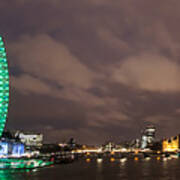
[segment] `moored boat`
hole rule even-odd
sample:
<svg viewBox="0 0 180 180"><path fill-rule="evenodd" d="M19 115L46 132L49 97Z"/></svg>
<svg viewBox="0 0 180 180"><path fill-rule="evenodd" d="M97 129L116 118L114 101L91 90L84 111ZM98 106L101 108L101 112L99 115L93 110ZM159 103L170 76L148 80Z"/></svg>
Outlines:
<svg viewBox="0 0 180 180"><path fill-rule="evenodd" d="M1 158L0 161L0 169L28 169L39 168L51 165L54 163L51 161L46 161L39 159L29 159L7 158Z"/></svg>

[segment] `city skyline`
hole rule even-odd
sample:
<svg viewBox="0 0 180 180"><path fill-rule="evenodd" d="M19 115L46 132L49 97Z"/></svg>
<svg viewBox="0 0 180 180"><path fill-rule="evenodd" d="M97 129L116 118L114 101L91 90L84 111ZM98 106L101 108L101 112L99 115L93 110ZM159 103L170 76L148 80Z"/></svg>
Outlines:
<svg viewBox="0 0 180 180"><path fill-rule="evenodd" d="M141 0L137 2L130 0L122 0L115 2L104 0L79 0L73 1L57 0L41 0L35 1L13 0L3 0L0 4L1 13L0 20L1 24L0 35L4 36L8 57L10 76L10 103L8 119L6 129L23 129L29 131L41 132L45 135L46 141L57 142L73 137L81 143L101 143L109 139L124 140L139 137L140 130L150 123L157 127L157 137L170 137L180 133L180 77L179 46L180 42L179 31L179 8L180 2L176 0L170 5L167 0L162 3L155 1L145 2Z"/></svg>

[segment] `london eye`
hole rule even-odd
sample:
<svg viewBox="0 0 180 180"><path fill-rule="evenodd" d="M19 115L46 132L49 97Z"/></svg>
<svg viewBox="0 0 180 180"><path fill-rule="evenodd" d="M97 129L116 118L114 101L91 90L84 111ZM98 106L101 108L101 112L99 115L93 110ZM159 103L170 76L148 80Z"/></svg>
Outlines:
<svg viewBox="0 0 180 180"><path fill-rule="evenodd" d="M1 137L5 126L8 112L9 96L9 78L8 65L6 51L3 39L0 35L0 137Z"/></svg>

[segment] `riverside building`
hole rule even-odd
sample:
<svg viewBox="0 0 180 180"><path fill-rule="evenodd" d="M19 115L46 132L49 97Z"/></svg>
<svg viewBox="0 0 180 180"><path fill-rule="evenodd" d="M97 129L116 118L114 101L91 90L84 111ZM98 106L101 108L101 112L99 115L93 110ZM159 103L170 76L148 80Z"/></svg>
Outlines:
<svg viewBox="0 0 180 180"><path fill-rule="evenodd" d="M180 144L180 140L179 142L180 136L180 135L177 135L177 136L169 138L170 139L164 139L162 142L162 151L165 152L175 152L179 150Z"/></svg>
<svg viewBox="0 0 180 180"><path fill-rule="evenodd" d="M141 148L144 149L148 147L150 145L152 145L155 140L155 136L156 130L154 126L150 125L146 127L142 134L141 141Z"/></svg>

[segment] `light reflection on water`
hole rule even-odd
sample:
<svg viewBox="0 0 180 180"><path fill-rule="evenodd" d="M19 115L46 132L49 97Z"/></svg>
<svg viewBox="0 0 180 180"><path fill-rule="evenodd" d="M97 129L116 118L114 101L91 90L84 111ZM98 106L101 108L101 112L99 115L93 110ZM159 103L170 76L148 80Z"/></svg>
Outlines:
<svg viewBox="0 0 180 180"><path fill-rule="evenodd" d="M91 162L87 163L84 159L70 164L61 164L53 167L40 169L30 170L32 171L26 170L0 170L0 180L55 180L59 179L68 180L109 180L113 179L114 180L118 179L125 180L155 180L153 179L160 180L178 180L180 176L180 159L174 159L166 161L158 160L155 158L148 161L142 159L137 161L132 160L134 159L129 159L125 162L121 162L117 159L115 162L111 162L108 160L103 160L102 162L98 162L94 159L95 160L91 159Z"/></svg>
<svg viewBox="0 0 180 180"><path fill-rule="evenodd" d="M103 170L103 162L97 162L96 173L96 179L101 180L103 180L103 175L102 177L103 172L102 174Z"/></svg>

